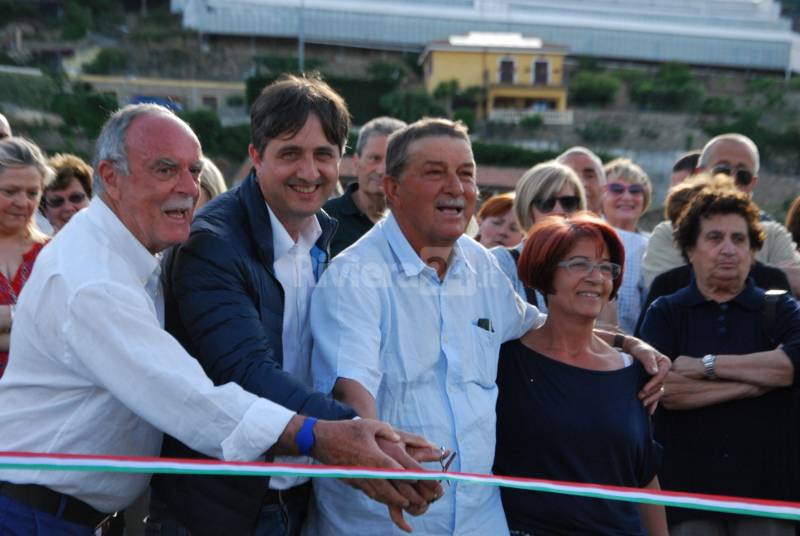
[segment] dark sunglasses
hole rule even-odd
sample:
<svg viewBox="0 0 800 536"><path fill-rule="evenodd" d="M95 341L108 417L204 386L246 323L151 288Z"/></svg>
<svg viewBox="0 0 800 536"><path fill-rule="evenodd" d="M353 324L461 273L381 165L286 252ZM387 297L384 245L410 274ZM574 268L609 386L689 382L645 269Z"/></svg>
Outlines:
<svg viewBox="0 0 800 536"><path fill-rule="evenodd" d="M534 199L531 204L536 207L541 213L549 213L553 211L557 201L564 211L568 213L575 212L580 207L580 197L576 196L562 196L558 197L552 197L544 199Z"/></svg>
<svg viewBox="0 0 800 536"><path fill-rule="evenodd" d="M716 166L712 170L713 174L722 174L733 177L737 185L744 186L750 185L755 175L746 169L738 169L734 172L730 166L726 164L721 164Z"/></svg>
<svg viewBox="0 0 800 536"><path fill-rule="evenodd" d="M607 183L607 190L611 193L615 195L622 195L626 190L632 195L644 195L645 189L643 185L638 183L625 185L627 184L617 182Z"/></svg>
<svg viewBox="0 0 800 536"><path fill-rule="evenodd" d="M49 197L45 197L45 204L50 208L59 208L64 205L65 201L69 200L68 201L73 204L78 204L84 202L87 198L86 194L81 192L75 192L66 198L59 196Z"/></svg>

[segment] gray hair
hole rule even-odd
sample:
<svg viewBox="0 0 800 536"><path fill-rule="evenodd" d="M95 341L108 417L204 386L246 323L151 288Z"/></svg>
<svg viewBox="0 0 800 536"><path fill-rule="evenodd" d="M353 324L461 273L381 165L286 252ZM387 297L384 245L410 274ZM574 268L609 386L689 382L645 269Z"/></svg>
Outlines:
<svg viewBox="0 0 800 536"><path fill-rule="evenodd" d="M211 160L204 156L201 159L203 167L199 177L200 185L207 194L210 200L227 191L227 186L220 170Z"/></svg>
<svg viewBox="0 0 800 536"><path fill-rule="evenodd" d="M355 149L355 153L360 157L364 147L368 141L373 136L387 136L400 129L408 125L406 122L392 117L382 116L371 120L366 123L360 128Z"/></svg>
<svg viewBox="0 0 800 536"><path fill-rule="evenodd" d="M570 157L577 155L582 155L587 157L591 160L600 184L606 184L606 177L602 161L596 154L586 147L580 146L573 146L565 151L554 160L559 163L566 164Z"/></svg>
<svg viewBox="0 0 800 536"><path fill-rule="evenodd" d="M104 185L99 173L99 166L101 162L106 161L112 162L118 171L127 177L130 172L126 144L127 131L135 119L141 116L149 114L170 116L182 123L187 124L166 107L155 104L146 103L129 105L118 110L108 118L98 138L96 144L95 153L92 165L93 169L93 189L96 196L104 193Z"/></svg>
<svg viewBox="0 0 800 536"><path fill-rule="evenodd" d="M698 167L705 169L709 168L711 157L713 154L713 150L720 142L737 142L747 147L754 161L754 174L757 175L760 168L760 158L759 151L755 143L749 137L736 133L726 133L715 137L708 141L703 148L698 161Z"/></svg>
<svg viewBox="0 0 800 536"><path fill-rule="evenodd" d="M616 158L604 166L607 181L620 180L629 184L641 184L644 188L644 196L642 213L646 212L650 205L652 196L652 185L648 175L641 167L628 158Z"/></svg>
<svg viewBox="0 0 800 536"><path fill-rule="evenodd" d="M48 164L45 156L39 147L31 141L22 137L10 137L0 140L0 173L9 168L33 167L40 173L43 187L45 180L54 175L54 172Z"/></svg>
<svg viewBox="0 0 800 536"><path fill-rule="evenodd" d="M32 167L37 170L40 176L40 186L39 195L41 195L46 181L50 181L54 173L41 149L33 142L24 138L14 136L0 139L0 176L8 169ZM35 223L35 209L26 227L28 236L40 243L44 238ZM39 201L37 198L37 207Z"/></svg>
<svg viewBox="0 0 800 536"><path fill-rule="evenodd" d="M394 178L399 179L408 163L408 148L414 141L428 137L450 137L464 140L471 146L468 130L464 123L460 121L453 121L442 118L423 118L394 132L389 138L386 159L386 175Z"/></svg>
<svg viewBox="0 0 800 536"><path fill-rule="evenodd" d="M554 160L538 164L526 171L517 183L515 190L515 197L513 209L519 225L526 233L534 223L531 214L531 205L535 199L546 199L557 195L566 183L573 186L580 200L579 210L586 210L586 197L583 183L571 168Z"/></svg>
<svg viewBox="0 0 800 536"><path fill-rule="evenodd" d="M0 139L2 139L13 136L13 133L10 124L5 116L0 112Z"/></svg>

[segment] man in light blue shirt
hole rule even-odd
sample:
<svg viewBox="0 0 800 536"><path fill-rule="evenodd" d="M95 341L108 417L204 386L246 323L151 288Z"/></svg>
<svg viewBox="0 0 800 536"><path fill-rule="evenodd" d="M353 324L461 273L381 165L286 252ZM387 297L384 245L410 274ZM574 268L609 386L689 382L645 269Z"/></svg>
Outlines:
<svg viewBox="0 0 800 536"><path fill-rule="evenodd" d="M457 452L452 470L474 473L490 473L494 458L495 432L496 372L500 345L543 323L543 316L519 297L489 251L463 234L474 209L477 192L476 168L467 131L461 124L442 119L425 119L396 132L390 137L384 186L392 214L334 260L313 292L310 317L314 346L312 369L316 389L333 394L356 410L362 417L379 417ZM455 483L444 497L432 505L426 515L409 521L418 534L501 535L508 531L497 487ZM373 534L382 536L397 533L383 512L340 483L319 481L315 484L315 501L305 528L305 534Z"/></svg>

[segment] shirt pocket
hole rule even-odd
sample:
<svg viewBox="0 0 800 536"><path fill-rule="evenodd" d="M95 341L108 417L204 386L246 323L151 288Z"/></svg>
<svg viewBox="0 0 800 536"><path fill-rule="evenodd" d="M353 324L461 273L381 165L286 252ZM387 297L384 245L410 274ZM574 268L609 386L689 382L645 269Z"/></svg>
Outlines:
<svg viewBox="0 0 800 536"><path fill-rule="evenodd" d="M464 357L464 379L469 382L474 382L486 388L493 388L496 382L499 345L497 341L498 333L494 331L490 331L478 326L474 321L470 326L470 345L467 353Z"/></svg>

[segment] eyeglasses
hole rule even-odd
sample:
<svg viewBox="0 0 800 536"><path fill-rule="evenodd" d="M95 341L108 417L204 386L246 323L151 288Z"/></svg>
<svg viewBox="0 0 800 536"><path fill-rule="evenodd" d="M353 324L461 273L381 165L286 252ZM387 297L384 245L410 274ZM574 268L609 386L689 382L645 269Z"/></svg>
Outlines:
<svg viewBox="0 0 800 536"><path fill-rule="evenodd" d="M87 194L80 192L76 192L69 195L66 199L61 196L45 197L45 204L50 208L59 208L64 205L67 200L73 204L78 204L83 203L87 198Z"/></svg>
<svg viewBox="0 0 800 536"><path fill-rule="evenodd" d="M730 176L734 178L737 185L744 186L750 185L754 177L753 173L745 169L737 169L734 171L728 164L719 164L712 169L713 174L722 174Z"/></svg>
<svg viewBox="0 0 800 536"><path fill-rule="evenodd" d="M613 280L620 276L622 268L619 264L607 261L597 262L592 262L585 259L573 259L559 262L558 266L566 269L572 274L583 277L587 276L596 268L604 279Z"/></svg>
<svg viewBox="0 0 800 536"><path fill-rule="evenodd" d="M624 194L626 190L632 195L644 195L645 191L645 187L641 184L636 183L627 185L623 183L613 182L606 185L607 189L611 194L616 195L620 195Z"/></svg>
<svg viewBox="0 0 800 536"><path fill-rule="evenodd" d="M580 207L580 197L576 196L561 196L557 197L552 197L544 199L534 199L531 204L536 207L541 213L549 213L553 211L557 201L563 210L568 213L575 212Z"/></svg>

